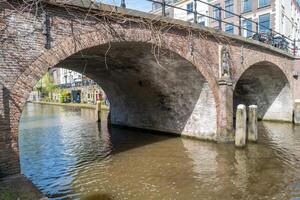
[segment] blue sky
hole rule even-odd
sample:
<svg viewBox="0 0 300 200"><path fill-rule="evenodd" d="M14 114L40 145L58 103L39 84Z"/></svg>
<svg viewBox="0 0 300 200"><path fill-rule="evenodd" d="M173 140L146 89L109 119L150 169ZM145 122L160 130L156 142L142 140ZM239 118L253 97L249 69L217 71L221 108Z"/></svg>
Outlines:
<svg viewBox="0 0 300 200"><path fill-rule="evenodd" d="M127 8L136 9L136 10L145 11L150 11L151 9L151 2L150 2L146 0L125 0ZM97 0L104 3L106 3L116 5L120 5L121 0ZM300 0L297 1L300 3Z"/></svg>
<svg viewBox="0 0 300 200"><path fill-rule="evenodd" d="M150 11L151 9L151 2L150 2L146 0L125 0L127 8L134 9L142 11ZM98 0L98 1L109 4L117 5L119 6L121 1L122 0Z"/></svg>

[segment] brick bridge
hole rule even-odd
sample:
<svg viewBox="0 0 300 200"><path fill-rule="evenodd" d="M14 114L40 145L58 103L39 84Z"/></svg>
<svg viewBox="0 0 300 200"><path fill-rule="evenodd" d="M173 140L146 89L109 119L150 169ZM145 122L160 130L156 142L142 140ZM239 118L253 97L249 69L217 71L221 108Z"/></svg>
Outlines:
<svg viewBox="0 0 300 200"><path fill-rule="evenodd" d="M85 5L76 1L65 5L49 1L40 8L34 7L30 10L23 5L13 2L0 4L0 149L0 177L19 172L18 128L22 110L31 91L39 79L52 67L62 67L82 73L93 79L105 90L111 102L111 123L114 124L169 132L207 140L222 142L231 141L234 134L233 117L234 109L238 103L258 104L260 118L267 120L293 121L293 105L294 99L300 98L299 81L296 76L300 71L300 62L294 57L280 50L258 42L220 32L181 21L156 16L141 12L107 6Z"/></svg>

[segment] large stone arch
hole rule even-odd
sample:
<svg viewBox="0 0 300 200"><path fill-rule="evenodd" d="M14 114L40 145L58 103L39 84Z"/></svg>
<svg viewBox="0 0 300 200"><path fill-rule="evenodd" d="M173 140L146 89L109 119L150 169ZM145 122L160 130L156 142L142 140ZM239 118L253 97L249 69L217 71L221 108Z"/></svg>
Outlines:
<svg viewBox="0 0 300 200"><path fill-rule="evenodd" d="M199 73L197 76L205 78L201 81L195 81L191 88L185 88L188 90L194 91L198 89L197 83L202 83L201 91L197 94L199 98L190 105L178 101L179 105L172 105L173 107L178 106L178 109L186 109L183 107L192 106L191 112L189 117L184 119L174 117L173 121L183 120L180 126L174 129L170 128L163 129L162 127L151 127L146 123L144 118L145 126L136 126L139 128L146 128L163 131L178 133L200 138L215 140L217 132L219 117L218 101L219 97L217 83L211 70L203 66L196 58L197 54L192 55L189 51L187 43L185 38L179 34L163 33L161 40L161 52L176 59L184 65L195 66ZM102 46L107 46L106 50L112 48L116 45L124 43L131 44L145 45L152 50L158 48L157 44L153 39L151 30L140 29L135 27L130 29L115 29L115 35L123 37L112 36L109 31L103 30L96 32L90 32L85 34L72 36L62 41L56 43L53 48L41 54L22 74L18 79L12 90L11 94L14 100L20 109L24 106L29 93L37 81L46 73L48 69L57 66L72 55L80 55L84 52L90 49ZM128 116L124 116L119 123L121 125L130 125L138 123L134 120L129 123ZM212 123L212 127L207 131L199 127ZM200 105L207 102L211 103L210 110ZM185 76L182 80L187 81L190 77ZM199 118L201 112L205 112L204 116ZM83 68L70 68L79 71ZM195 75L195 70L188 75ZM15 118L19 121L20 113ZM145 83L137 81L140 86ZM95 78L92 74L88 74L91 78ZM174 78L179 78L178 73ZM175 41L183 41L179 44ZM171 84L165 86L167 87L173 86ZM120 87L118 92L123 91ZM154 122L152 118L150 124ZM127 98L126 103L130 102ZM181 113L178 111L174 114ZM142 99L141 95L138 99ZM158 58L159 62L160 64L160 58ZM164 62L162 57L162 63ZM206 117L211 116L212 118Z"/></svg>
<svg viewBox="0 0 300 200"><path fill-rule="evenodd" d="M258 105L258 115L259 119L265 120L278 121L285 121L292 122L293 118L293 101L292 86L290 76L287 70L280 66L268 61L263 61L254 63L242 71L241 70L237 76L234 88L233 101L234 113L238 104L252 105L250 104Z"/></svg>

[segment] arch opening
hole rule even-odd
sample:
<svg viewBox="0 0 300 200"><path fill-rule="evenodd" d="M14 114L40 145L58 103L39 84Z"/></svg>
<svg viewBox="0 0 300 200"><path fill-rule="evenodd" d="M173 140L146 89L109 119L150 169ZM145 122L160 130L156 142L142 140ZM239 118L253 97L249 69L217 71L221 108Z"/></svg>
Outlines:
<svg viewBox="0 0 300 200"><path fill-rule="evenodd" d="M238 104L245 104L246 106L253 105L258 105L258 116L259 120L281 121L292 122L293 118L293 103L292 92L289 81L283 71L277 66L269 62L260 62L249 67L241 76L236 84L233 98L234 114Z"/></svg>
<svg viewBox="0 0 300 200"><path fill-rule="evenodd" d="M147 129L192 136L205 139L214 139L216 134L217 119L215 99L206 79L194 65L179 55L170 51L162 48L159 53L153 53L153 47L150 43L140 42L119 42L117 43L104 44L83 50L70 56L55 66L72 70L77 72L82 73L96 82L104 89L110 101L111 107L111 115L110 122L115 125Z"/></svg>
<svg viewBox="0 0 300 200"><path fill-rule="evenodd" d="M71 103L94 105L99 101L109 107L109 101L105 93L101 87L95 82L86 76L74 71L62 68L50 68L46 74L40 79L34 87L32 92L29 95L28 102L32 102L36 103L43 102L66 104Z"/></svg>
<svg viewBox="0 0 300 200"><path fill-rule="evenodd" d="M134 35L145 33L141 31L128 32L129 37L123 42L117 42L113 39L103 38L103 34L94 32L79 36L75 42L73 36L57 44L51 49L42 53L22 72L9 92L9 102L10 108L15 114L11 116L12 112L8 113L9 124L14 124L14 129L8 128L5 136L9 137L10 146L3 151L7 155L2 161L8 164L3 167L14 167L5 174L0 168L0 177L20 172L18 141L19 121L27 98L38 80L51 68L60 67L82 73L99 84L105 91L110 101L111 113L111 124L160 131L193 137L208 140L217 140L217 122L219 116L217 107L218 95L215 78L210 76L211 72L205 68L190 55L185 47L181 47L164 37L163 42L165 49L160 48L158 53L153 53L153 43L148 39L133 38Z"/></svg>

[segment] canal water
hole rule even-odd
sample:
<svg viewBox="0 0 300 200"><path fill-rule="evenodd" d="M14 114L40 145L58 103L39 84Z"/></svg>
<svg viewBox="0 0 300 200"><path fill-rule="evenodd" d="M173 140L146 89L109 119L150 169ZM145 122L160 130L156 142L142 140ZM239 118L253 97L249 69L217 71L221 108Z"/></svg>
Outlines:
<svg viewBox="0 0 300 200"><path fill-rule="evenodd" d="M144 131L129 130L113 127L107 127L105 120L99 126L95 121L94 110L33 104L27 104L22 115L19 140L22 172L45 194L51 199L131 199L135 200L150 199L185 199L189 200L196 199L214 200L219 199L281 199L300 199L300 127L295 127L291 124L259 123L259 142L255 144L249 144L246 149L242 150L235 149L232 144L218 144L149 133Z"/></svg>

